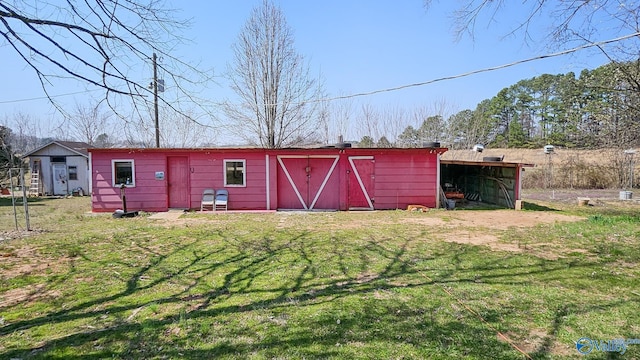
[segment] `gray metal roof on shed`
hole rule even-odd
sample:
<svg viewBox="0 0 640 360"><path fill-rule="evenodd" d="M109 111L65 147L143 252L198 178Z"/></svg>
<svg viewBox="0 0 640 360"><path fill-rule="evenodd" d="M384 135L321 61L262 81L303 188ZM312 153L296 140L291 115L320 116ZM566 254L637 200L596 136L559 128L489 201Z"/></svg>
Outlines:
<svg viewBox="0 0 640 360"><path fill-rule="evenodd" d="M55 140L37 148L26 153L23 157L28 157L35 154L44 149L52 145L57 145L77 154L88 158L88 153L87 149L94 147L84 142L60 141Z"/></svg>

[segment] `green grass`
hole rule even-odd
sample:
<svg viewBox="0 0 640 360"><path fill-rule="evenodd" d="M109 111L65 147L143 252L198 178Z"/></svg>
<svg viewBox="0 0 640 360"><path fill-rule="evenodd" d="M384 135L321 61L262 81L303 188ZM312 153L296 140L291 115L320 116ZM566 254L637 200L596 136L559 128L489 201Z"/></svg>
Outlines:
<svg viewBox="0 0 640 360"><path fill-rule="evenodd" d="M109 358L159 359L208 358L237 359L353 359L388 358L423 359L525 359L504 337L535 359L581 358L573 343L582 337L597 339L640 338L640 316L637 311L640 300L640 220L635 207L618 209L562 207L542 203L528 209L584 215L583 221L504 230L474 229L498 236L500 242L521 245L522 251L495 251L488 247L439 241L451 227L420 225L414 218L448 217L447 212L409 213L400 211L372 212L237 214L216 215L186 214L176 223L153 220L145 215L130 219L114 219L108 214L88 214L89 198L37 200L30 209L33 232L29 236L0 241L0 358L40 359ZM0 234L14 234L12 206L0 198ZM640 345L631 345L622 358L640 358ZM588 359L616 358L615 354L593 351Z"/></svg>

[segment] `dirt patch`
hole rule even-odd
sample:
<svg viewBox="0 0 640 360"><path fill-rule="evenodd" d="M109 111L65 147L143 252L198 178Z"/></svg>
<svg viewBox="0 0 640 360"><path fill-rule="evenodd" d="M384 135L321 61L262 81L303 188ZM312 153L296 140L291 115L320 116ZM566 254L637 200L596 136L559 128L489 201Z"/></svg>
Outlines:
<svg viewBox="0 0 640 360"><path fill-rule="evenodd" d="M410 226L425 227L440 233L438 239L443 241L483 246L487 246L496 251L509 251L514 252L531 251L530 246L526 249L522 248L517 244L501 242L498 238L502 232L511 228L524 228L533 227L540 224L553 224L559 222L572 222L584 220L583 217L568 215L552 211L516 211L509 209L499 210L457 210L451 211L435 210L423 213L409 212L399 218L394 216L387 218L359 216L364 213L352 213L345 219L337 213L281 212L277 213L276 230L296 229L316 226L318 221L322 221L326 229L344 230L368 227L369 225L382 226L386 224L406 224ZM164 222L161 226L184 226L216 223L223 226L226 221L220 219L183 217ZM540 256L552 258L557 258L557 255L549 254L545 256L543 250L537 248L536 253L541 252Z"/></svg>
<svg viewBox="0 0 640 360"><path fill-rule="evenodd" d="M37 230L26 231L16 230L11 230L7 231L0 231L0 243L5 242L7 242L11 240L25 238L27 237L36 235L44 232L45 231Z"/></svg>
<svg viewBox="0 0 640 360"><path fill-rule="evenodd" d="M507 210L492 210L490 211L472 211L474 212L455 211L447 212L448 215L456 225L479 227L484 227L490 229L494 229L505 230L514 227L518 228L535 226L539 224L550 224L558 222L572 222L584 220L583 217L562 214L551 212L535 212Z"/></svg>
<svg viewBox="0 0 640 360"><path fill-rule="evenodd" d="M545 354L550 354L566 356L575 355L575 348L573 344L565 344L559 343L554 335L549 335L545 330L534 328L529 331L529 335L524 339L518 339L517 335L508 332L503 335L521 350L528 354L540 353ZM508 342L502 336L498 335L497 338L499 342Z"/></svg>
<svg viewBox="0 0 640 360"><path fill-rule="evenodd" d="M555 211L516 211L509 209L497 209L495 210L456 210L452 211L434 210L423 213L412 212L392 213L390 217L370 216L360 216L366 213L357 212L351 213L330 212L322 213L293 211L276 213L275 230L281 230L315 228L318 222L322 222L325 228L336 230L347 230L374 226L397 225L398 223L420 228L425 227L438 234L437 239L442 241L481 246L487 246L495 251L526 252L533 253L539 256L552 259L558 258L558 254L554 252L547 246L532 248L531 244L523 248L519 244L500 241L500 236L503 232L511 228L527 228L542 224L553 224L559 222L572 222L584 220L583 217L568 215ZM194 226L206 224L217 226L223 226L231 220L223 218L183 216L179 218L168 219L155 223L161 226Z"/></svg>
<svg viewBox="0 0 640 360"><path fill-rule="evenodd" d="M40 257L36 249L26 246L21 248L11 249L5 249L0 252L0 256L2 259L2 270L0 273L0 279L9 279L21 276L33 274L40 274L46 271L51 272L57 272L73 259L68 257L55 258L48 258Z"/></svg>
<svg viewBox="0 0 640 360"><path fill-rule="evenodd" d="M222 226L230 221L226 221L217 219L214 220L210 218L189 218L182 217L178 218L165 218L154 221L154 225L169 228L177 226L187 226L210 225L218 225Z"/></svg>
<svg viewBox="0 0 640 360"><path fill-rule="evenodd" d="M486 230L506 230L513 227L517 228L532 227L541 224L550 224L558 222L572 222L584 220L582 217L550 212L536 212L505 210L492 210L490 211L449 211L436 213L432 216L422 218L415 217L404 219L403 222L423 225L428 226L442 226L448 228L470 227L477 228L482 228Z"/></svg>
<svg viewBox="0 0 640 360"><path fill-rule="evenodd" d="M494 235L481 234L465 231L457 231L449 234L443 239L444 241L458 243L482 246L489 246L492 250L518 252L522 251L524 250L515 244L505 243L500 243L498 237Z"/></svg>
<svg viewBox="0 0 640 360"><path fill-rule="evenodd" d="M492 210L490 211L452 211L434 212L425 218L417 217L403 219L403 223L414 224L429 227L439 227L446 230L439 239L444 241L481 246L487 246L496 251L522 252L526 250L516 244L499 242L499 232L513 228L524 228L533 227L539 224L552 224L558 222L572 222L585 220L581 217L551 212L536 212L505 210ZM540 254L545 257L558 258L552 254Z"/></svg>
<svg viewBox="0 0 640 360"><path fill-rule="evenodd" d="M47 290L45 284L40 284L36 285L31 285L19 288L9 290L0 295L0 309L20 304L24 304L34 302L43 299L50 299L60 297L61 293L56 290Z"/></svg>

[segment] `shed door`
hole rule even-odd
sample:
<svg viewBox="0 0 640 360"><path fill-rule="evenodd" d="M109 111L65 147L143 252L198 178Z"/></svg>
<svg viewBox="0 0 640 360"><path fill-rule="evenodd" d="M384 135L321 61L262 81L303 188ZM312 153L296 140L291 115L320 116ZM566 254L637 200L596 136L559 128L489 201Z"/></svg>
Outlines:
<svg viewBox="0 0 640 360"><path fill-rule="evenodd" d="M349 162L351 168L348 175L348 206L350 210L374 210L374 186L375 176L374 172L375 164L374 156L349 156Z"/></svg>
<svg viewBox="0 0 640 360"><path fill-rule="evenodd" d="M278 208L283 209L291 209L312 210L316 209L335 210L339 209L339 174L335 170L339 157L330 155L282 155L277 157L279 166L277 179L278 195Z"/></svg>
<svg viewBox="0 0 640 360"><path fill-rule="evenodd" d="M68 195L68 186L67 171L66 164L52 164L53 180L53 195Z"/></svg>
<svg viewBox="0 0 640 360"><path fill-rule="evenodd" d="M180 208L189 209L189 200L188 196L189 190L188 183L189 175L188 162L187 157L181 157L173 156L168 158L168 186L169 208Z"/></svg>

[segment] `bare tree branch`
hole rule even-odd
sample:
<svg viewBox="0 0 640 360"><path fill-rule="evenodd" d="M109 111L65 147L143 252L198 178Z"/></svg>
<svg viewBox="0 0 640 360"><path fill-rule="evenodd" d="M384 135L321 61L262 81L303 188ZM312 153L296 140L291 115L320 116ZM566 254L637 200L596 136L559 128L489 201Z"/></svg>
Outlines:
<svg viewBox="0 0 640 360"><path fill-rule="evenodd" d="M457 38L465 34L473 38L477 32L476 28L478 21L487 21L487 26L494 22L504 23L506 8L511 8L508 12L509 20L515 22L515 26L506 32L505 36L517 36L520 32L526 42L533 41L551 46L562 47L572 43L571 46L588 44L597 42L604 36L611 37L611 34L637 33L640 29L640 3L634 2L625 2L618 0L523 0L518 2L501 0L463 0L460 6L453 14ZM624 48L634 47L633 56L637 57L638 37L631 39L626 38L617 40L622 45L623 41L627 45L618 49L608 49L618 57L624 54ZM424 5L427 11L435 0L423 0ZM551 19L551 26L546 25Z"/></svg>
<svg viewBox="0 0 640 360"><path fill-rule="evenodd" d="M151 54L156 53L165 61L158 66L171 81L173 92L159 95L159 101L174 112L188 117L196 114L193 109L199 109L198 113L213 114L211 103L197 97L198 90L212 81L213 72L200 70L197 66L182 60L178 53L174 54L175 49L187 41L180 36L181 31L189 26L189 21L176 19L176 10L165 7L164 0L63 0L55 1L28 0L24 1L0 1L0 37L27 66L32 69L39 81L46 96L63 114L69 115L50 94L50 89L62 81L73 80L85 85L88 89L97 88L103 91L103 98L124 122L129 120L123 115L131 105L135 111L142 110L139 104L147 102L152 92L147 86L150 76L141 75L142 71L151 61Z"/></svg>

